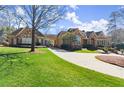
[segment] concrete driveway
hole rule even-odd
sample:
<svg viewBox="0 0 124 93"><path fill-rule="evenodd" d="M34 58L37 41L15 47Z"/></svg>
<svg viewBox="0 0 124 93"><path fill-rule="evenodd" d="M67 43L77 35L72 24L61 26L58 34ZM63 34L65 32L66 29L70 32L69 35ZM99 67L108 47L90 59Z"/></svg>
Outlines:
<svg viewBox="0 0 124 93"><path fill-rule="evenodd" d="M113 76L120 77L120 78L124 78L124 68L117 66L107 63L100 61L95 58L96 55L103 55L105 54L91 53L80 53L70 52L60 49L50 49L49 47L50 52L51 51L58 56L63 59L70 62L75 64L89 69L94 70L98 72L99 72ZM112 54L107 54L110 55L114 55Z"/></svg>

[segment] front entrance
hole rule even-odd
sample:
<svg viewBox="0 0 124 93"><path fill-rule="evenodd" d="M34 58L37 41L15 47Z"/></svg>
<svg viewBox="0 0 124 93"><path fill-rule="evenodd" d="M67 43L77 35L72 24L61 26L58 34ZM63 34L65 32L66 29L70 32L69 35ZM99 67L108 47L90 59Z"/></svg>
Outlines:
<svg viewBox="0 0 124 93"><path fill-rule="evenodd" d="M93 38L91 38L91 44L95 46L96 46L95 39Z"/></svg>

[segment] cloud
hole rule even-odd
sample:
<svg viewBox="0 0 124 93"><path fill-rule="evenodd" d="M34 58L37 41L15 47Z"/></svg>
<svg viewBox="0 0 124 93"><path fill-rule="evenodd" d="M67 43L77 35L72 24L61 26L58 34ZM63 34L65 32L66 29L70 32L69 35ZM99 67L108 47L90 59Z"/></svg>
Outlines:
<svg viewBox="0 0 124 93"><path fill-rule="evenodd" d="M25 14L22 8L18 6L17 8L16 6L16 12L21 15L24 15Z"/></svg>
<svg viewBox="0 0 124 93"><path fill-rule="evenodd" d="M66 15L65 19L68 20L72 21L74 24L81 25L82 23L79 19L79 18L76 14L75 12L67 12Z"/></svg>
<svg viewBox="0 0 124 93"><path fill-rule="evenodd" d="M108 23L108 21L104 19L100 19L100 20L95 21L97 20L93 20L89 22L82 23L82 25L79 25L78 28L82 30L91 31L106 31Z"/></svg>
<svg viewBox="0 0 124 93"><path fill-rule="evenodd" d="M84 23L81 21L80 20L78 16L77 16L75 12L67 12L65 19L71 21L75 26L76 27L77 27L82 30L90 31L94 30L92 31L106 31L107 29L108 21L102 18L103 19L96 20L92 20L89 22L84 22Z"/></svg>
<svg viewBox="0 0 124 93"><path fill-rule="evenodd" d="M124 9L124 6L120 6L122 7L119 7L119 9Z"/></svg>
<svg viewBox="0 0 124 93"><path fill-rule="evenodd" d="M57 25L56 24L52 24L51 27L56 27Z"/></svg>
<svg viewBox="0 0 124 93"><path fill-rule="evenodd" d="M78 7L77 5L69 5L69 7L75 10L79 8Z"/></svg>
<svg viewBox="0 0 124 93"><path fill-rule="evenodd" d="M65 28L65 26L61 25L60 28L61 29Z"/></svg>

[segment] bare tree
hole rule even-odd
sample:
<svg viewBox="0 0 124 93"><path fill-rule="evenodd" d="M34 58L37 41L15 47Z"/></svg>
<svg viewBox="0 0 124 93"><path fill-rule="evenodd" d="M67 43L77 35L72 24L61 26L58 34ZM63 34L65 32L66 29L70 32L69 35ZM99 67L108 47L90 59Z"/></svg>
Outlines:
<svg viewBox="0 0 124 93"><path fill-rule="evenodd" d="M66 9L62 6L45 5L40 6L36 5L29 5L27 6L16 6L16 8L19 7L21 11L21 13L16 13L16 15L18 19L23 21L26 25L27 26L32 28L32 41L31 48L31 52L35 51L35 31L40 29L47 28L51 25L53 24L60 19L61 19L64 14L65 10Z"/></svg>
<svg viewBox="0 0 124 93"><path fill-rule="evenodd" d="M5 10L4 8L4 11L0 11L0 24L2 29L6 30L6 33L11 33L12 32L14 27L16 23L16 19L15 21L16 17L10 12L12 11L8 11L7 6Z"/></svg>
<svg viewBox="0 0 124 93"><path fill-rule="evenodd" d="M5 6L1 5L0 6L0 10L4 10Z"/></svg>
<svg viewBox="0 0 124 93"><path fill-rule="evenodd" d="M117 30L120 23L120 13L117 11L113 12L112 12L110 16L108 27L108 29L107 29L109 34L110 34L112 38L112 42L117 43L118 35L117 34Z"/></svg>

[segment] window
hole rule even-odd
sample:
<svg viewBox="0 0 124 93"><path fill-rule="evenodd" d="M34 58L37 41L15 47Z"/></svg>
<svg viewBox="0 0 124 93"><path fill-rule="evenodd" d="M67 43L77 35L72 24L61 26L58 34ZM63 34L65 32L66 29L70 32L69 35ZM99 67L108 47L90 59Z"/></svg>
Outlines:
<svg viewBox="0 0 124 93"><path fill-rule="evenodd" d="M31 44L31 38L22 38L22 44Z"/></svg>
<svg viewBox="0 0 124 93"><path fill-rule="evenodd" d="M77 44L80 44L81 40L80 36L78 35L76 35L76 40Z"/></svg>

